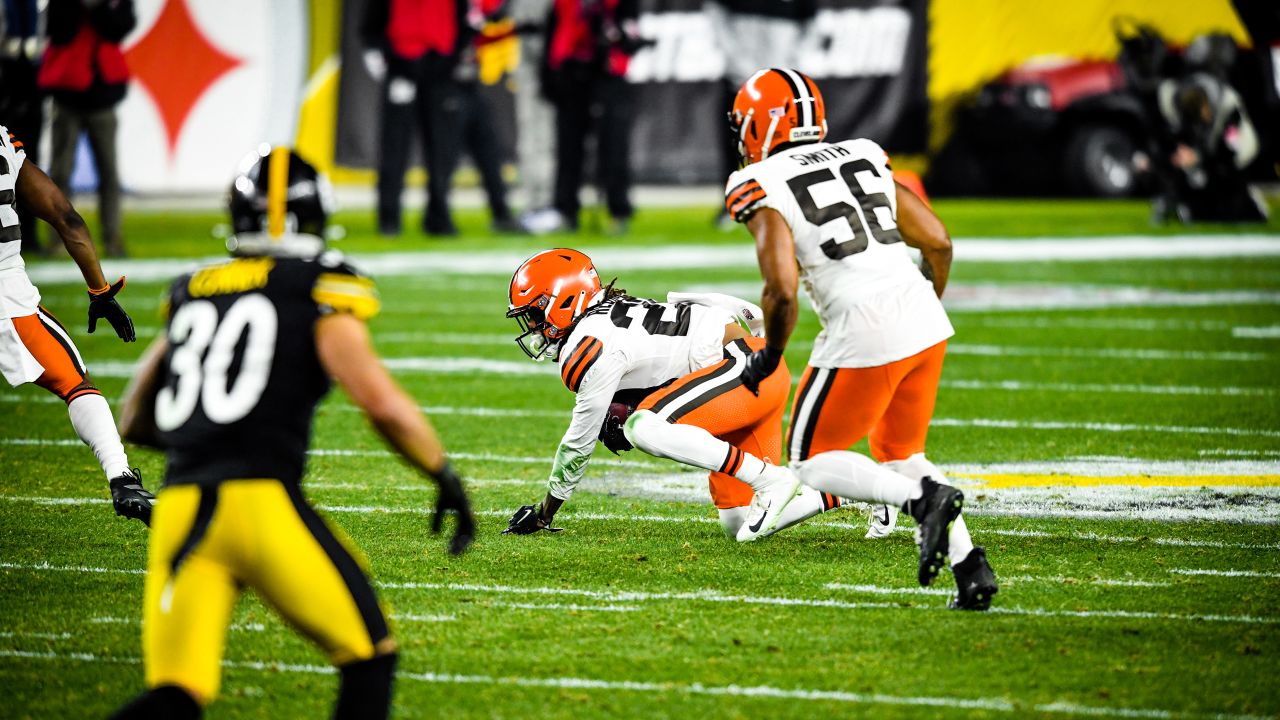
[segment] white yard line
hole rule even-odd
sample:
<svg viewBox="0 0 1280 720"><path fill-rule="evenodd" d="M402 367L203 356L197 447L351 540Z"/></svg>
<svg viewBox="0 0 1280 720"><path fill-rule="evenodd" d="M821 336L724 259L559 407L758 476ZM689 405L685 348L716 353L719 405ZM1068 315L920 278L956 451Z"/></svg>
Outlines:
<svg viewBox="0 0 1280 720"><path fill-rule="evenodd" d="M5 629L5 632L0 632L0 638L10 639L11 638L28 638L37 639L37 641L68 641L73 638L71 633L28 633L15 630L12 633Z"/></svg>
<svg viewBox="0 0 1280 720"><path fill-rule="evenodd" d="M1275 356L1269 353L1228 351L1216 352L1171 350L1152 348L1106 348L1050 347L968 344L957 343L946 346L947 355L963 355L1009 357L1089 358L1112 359L1161 360L1202 360L1244 362L1273 360Z"/></svg>
<svg viewBox="0 0 1280 720"><path fill-rule="evenodd" d="M629 612L640 611L639 607L631 605L618 605L614 604L604 605L587 605L552 603L543 604L514 602L491 602L490 606L517 609L542 610L554 610L574 612Z"/></svg>
<svg viewBox="0 0 1280 720"><path fill-rule="evenodd" d="M1280 437L1280 430L1203 426L1181 426L1115 423L1031 420L1016 420L985 418L934 418L929 425L933 427L975 427L997 429L1074 430L1082 430L1102 432L1146 432L1264 437Z"/></svg>
<svg viewBox="0 0 1280 720"><path fill-rule="evenodd" d="M1110 317L1106 318L1076 318L1055 316L1027 318L992 317L966 319L964 324L985 327L1022 328L1054 330L1069 329L1132 330L1162 332L1171 330L1194 331L1210 331L1225 332L1233 327L1228 323L1223 321L1204 321L1167 319Z"/></svg>
<svg viewBox="0 0 1280 720"><path fill-rule="evenodd" d="M1180 575L1193 576L1234 577L1269 578L1280 578L1280 572L1274 572L1238 570L1196 569L1186 568L1176 568L1168 570L1171 573Z"/></svg>
<svg viewBox="0 0 1280 720"><path fill-rule="evenodd" d="M381 582L378 587L395 590L438 590L519 596L583 597L613 603L683 601L763 605L779 607L814 607L844 609L902 609L937 610L934 606L903 607L900 603L850 602L840 600L767 596L727 595L715 590L664 592L584 589L580 588L494 585L471 583ZM1076 617L1202 621L1274 625L1280 624L1280 617L1239 615L1159 613L1155 612L1112 610L1060 610L998 606L992 610L1005 614L1050 617ZM82 572L141 574L142 570L119 570L104 568L88 569L76 567L32 566L23 569Z"/></svg>
<svg viewBox="0 0 1280 720"><path fill-rule="evenodd" d="M1280 550L1280 544L1251 543L1159 537L1120 536L1089 532L1060 532L991 528L982 528L980 535L995 535L1088 541L1111 543L1151 543L1157 545L1184 547L1227 548L1262 550ZM564 517L565 522L578 521L684 523L719 525L719 520L709 517L615 514L569 510ZM319 504L318 509L337 514L370 514L374 513L428 515L434 512L430 506L409 507L329 505ZM49 497L16 496L0 494L0 502L15 502L39 505L74 506L106 505L111 501L101 498ZM865 529L864 525L816 520L801 526L811 528L830 527L860 531ZM476 511L481 516L506 518L511 515L509 510ZM1065 517L1076 517L1082 513L1052 512L1047 514ZM0 567L25 568L29 566L0 563ZM1114 520L1116 515L1101 515L1098 519ZM47 566L51 570L72 570L76 569ZM968 510L966 514L982 515ZM1019 513L1000 513L1015 515Z"/></svg>
<svg viewBox="0 0 1280 720"><path fill-rule="evenodd" d="M939 385L944 388L968 390L1056 392L1074 394L1089 392L1094 393L1213 396L1244 396L1253 397L1272 396L1280 392L1277 388L1263 387L1149 385L1139 384L1059 383L1050 383L1015 381L989 381L954 379L943 379Z"/></svg>
<svg viewBox="0 0 1280 720"><path fill-rule="evenodd" d="M1280 338L1280 325L1270 325L1272 326L1252 327L1241 326L1232 328L1232 338L1255 339L1271 339Z"/></svg>
<svg viewBox="0 0 1280 720"><path fill-rule="evenodd" d="M1214 718L1218 720L1262 720L1261 716L1190 713L1160 709L1084 705L1064 701L1037 704L1021 703L1003 698L964 698L952 696L908 696L813 689L785 689L768 686L718 685L570 677L548 677L473 675L428 672L422 673L401 670L396 673L397 680L452 685L491 685L527 688L584 691L590 690L665 695L672 693L697 696L790 699L856 705L944 708L993 711L1019 715L1033 713L1166 720L1174 718ZM0 657L27 660L69 661L86 663L140 665L141 658L96 655L91 653L59 653L43 651L0 650ZM329 666L253 661L227 661L222 662L225 668L254 670L272 673L288 673L330 675L335 671Z"/></svg>
<svg viewBox="0 0 1280 720"><path fill-rule="evenodd" d="M454 615L396 614L391 617L393 621L407 622L436 623L453 622L458 618Z"/></svg>
<svg viewBox="0 0 1280 720"><path fill-rule="evenodd" d="M965 262L993 262L1108 261L1126 259L1173 259L1280 256L1280 239L1263 234L1175 236L1171 237L1134 235L1040 238L955 238L955 259ZM601 271L730 268L754 269L758 266L754 250L749 244L717 245L665 245L649 247L603 246L592 249L592 258ZM351 256L356 266L375 277L457 274L507 276L526 259L524 251L489 252L440 251L389 253ZM225 256L212 256L203 259L103 260L107 274L126 274L135 282L159 281L171 279L205 262L225 260ZM36 284L77 283L84 281L72 263L40 263L27 267L28 274Z"/></svg>

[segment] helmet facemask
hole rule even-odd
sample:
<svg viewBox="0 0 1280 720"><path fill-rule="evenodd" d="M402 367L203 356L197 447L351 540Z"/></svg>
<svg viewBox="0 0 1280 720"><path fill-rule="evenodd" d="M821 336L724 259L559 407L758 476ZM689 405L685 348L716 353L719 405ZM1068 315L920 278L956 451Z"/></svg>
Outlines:
<svg viewBox="0 0 1280 720"><path fill-rule="evenodd" d="M522 333L514 339L517 344L531 359L540 362L547 359L557 360L563 333L546 320L545 309L550 299L544 294L532 303L522 307L509 309L506 316L515 319Z"/></svg>

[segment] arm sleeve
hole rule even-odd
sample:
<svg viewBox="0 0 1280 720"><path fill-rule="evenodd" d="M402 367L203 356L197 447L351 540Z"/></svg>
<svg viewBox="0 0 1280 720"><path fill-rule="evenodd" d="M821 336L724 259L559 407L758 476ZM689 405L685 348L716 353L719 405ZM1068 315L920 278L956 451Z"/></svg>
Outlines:
<svg viewBox="0 0 1280 720"><path fill-rule="evenodd" d="M757 178L745 171L740 170L731 175L726 187L726 193L725 206L728 213L736 222L745 223L752 217L757 210L766 204L767 194Z"/></svg>
<svg viewBox="0 0 1280 720"><path fill-rule="evenodd" d="M347 312L362 320L367 320L377 315L380 309L380 301L377 289L372 279L362 275L345 262L338 262L329 267L323 267L316 277L311 290L312 297L322 316L338 312Z"/></svg>
<svg viewBox="0 0 1280 720"><path fill-rule="evenodd" d="M687 302L723 310L731 314L751 332L754 337L764 337L763 311L755 304L737 297L720 293L669 292L667 296L667 303Z"/></svg>
<svg viewBox="0 0 1280 720"><path fill-rule="evenodd" d="M561 500L568 500L585 473L586 465L594 449L609 406L627 366L624 355L618 351L611 351L588 369L578 389L572 419L557 449L548 484L548 493Z"/></svg>

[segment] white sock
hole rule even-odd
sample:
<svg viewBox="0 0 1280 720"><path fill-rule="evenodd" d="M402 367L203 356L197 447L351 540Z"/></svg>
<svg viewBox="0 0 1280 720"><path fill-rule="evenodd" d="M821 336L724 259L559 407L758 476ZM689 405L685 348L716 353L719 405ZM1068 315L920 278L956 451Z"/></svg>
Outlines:
<svg viewBox="0 0 1280 720"><path fill-rule="evenodd" d="M773 532L775 532L799 523L809 518L837 508L848 502L828 493L824 499L824 493L811 487L802 487L801 491L784 509Z"/></svg>
<svg viewBox="0 0 1280 720"><path fill-rule="evenodd" d="M773 481L775 475L766 471L771 467L755 456L714 437L704 429L695 426L669 423L648 411L640 410L631 416L624 427L624 434L634 446L651 455L674 460L678 462L711 471L724 471L745 482L755 490Z"/></svg>
<svg viewBox="0 0 1280 720"><path fill-rule="evenodd" d="M972 540L966 526L963 513L955 518L950 528L949 537L949 552L950 562L953 567L966 559L974 547Z"/></svg>
<svg viewBox="0 0 1280 720"><path fill-rule="evenodd" d="M814 456L798 465L797 471L805 485L820 491L852 500L900 507L909 500L918 498L921 494L919 481L905 476L877 464L868 457L849 451L828 451Z"/></svg>
<svg viewBox="0 0 1280 720"><path fill-rule="evenodd" d="M898 472L913 479L919 479L927 476L939 483L950 485L949 481L941 470L921 453L916 453L904 460L885 462L884 466L891 467ZM967 558L974 546L962 514L952 522L949 534L949 555L952 567Z"/></svg>
<svg viewBox="0 0 1280 720"><path fill-rule="evenodd" d="M739 507L719 509L719 516L720 522L727 538L731 540L735 540L739 529L745 521L749 509L748 505Z"/></svg>
<svg viewBox="0 0 1280 720"><path fill-rule="evenodd" d="M128 461L123 447L108 403L101 395L89 393L75 399L67 406L71 423L82 441L92 449L109 480L129 471Z"/></svg>

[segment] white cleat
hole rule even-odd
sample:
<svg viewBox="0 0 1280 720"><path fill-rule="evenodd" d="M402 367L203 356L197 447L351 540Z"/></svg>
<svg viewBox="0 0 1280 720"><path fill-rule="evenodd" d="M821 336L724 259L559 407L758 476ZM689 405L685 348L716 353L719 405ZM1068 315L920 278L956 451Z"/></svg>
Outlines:
<svg viewBox="0 0 1280 720"><path fill-rule="evenodd" d="M895 530L899 509L886 505L872 506L869 522L869 526L865 536L866 539L882 539L887 537Z"/></svg>
<svg viewBox="0 0 1280 720"><path fill-rule="evenodd" d="M736 538L738 542L749 542L770 534L776 526L785 508L800 492L802 484L798 475L789 468L781 466L770 466L767 471L775 474L775 479L767 486L757 491L754 495L745 520L739 529Z"/></svg>

